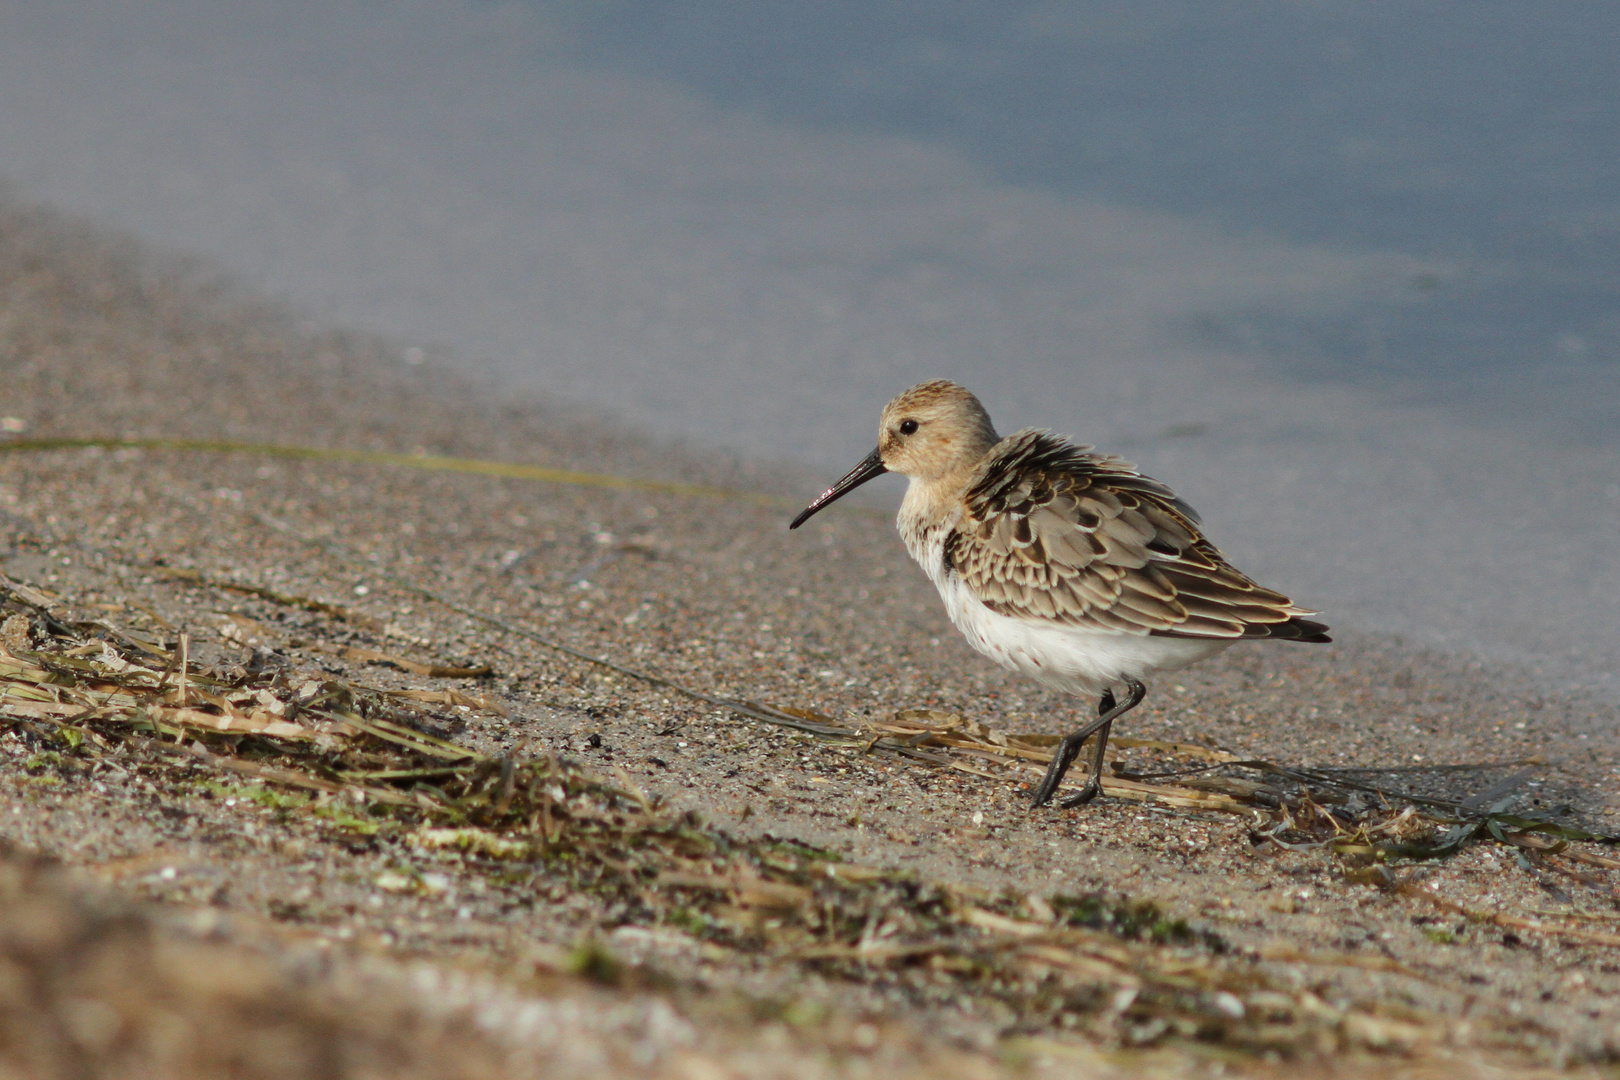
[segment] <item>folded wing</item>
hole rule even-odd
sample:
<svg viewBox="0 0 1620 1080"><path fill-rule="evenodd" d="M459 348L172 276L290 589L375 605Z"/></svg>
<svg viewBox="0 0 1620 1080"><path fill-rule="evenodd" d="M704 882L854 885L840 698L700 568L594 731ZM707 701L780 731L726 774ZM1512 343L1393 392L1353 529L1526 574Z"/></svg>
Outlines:
<svg viewBox="0 0 1620 1080"><path fill-rule="evenodd" d="M981 601L1001 614L1126 633L1208 638L1273 638L1328 642L1327 628L1278 592L1262 587L1232 567L1199 530L1197 514L1169 489L1118 457L1096 453L1041 431L1024 431L1002 440L979 470L966 495L968 514L946 541L945 559Z"/></svg>

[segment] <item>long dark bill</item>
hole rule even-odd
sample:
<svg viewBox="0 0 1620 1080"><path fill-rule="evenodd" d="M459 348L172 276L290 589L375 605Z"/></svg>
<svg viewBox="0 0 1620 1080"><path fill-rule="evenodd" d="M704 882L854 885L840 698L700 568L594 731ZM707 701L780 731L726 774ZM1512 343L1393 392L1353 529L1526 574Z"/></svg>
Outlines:
<svg viewBox="0 0 1620 1080"><path fill-rule="evenodd" d="M789 529L796 529L821 509L851 491L872 479L888 471L880 458L880 450L875 448L869 455L833 486L807 506L790 524Z"/></svg>

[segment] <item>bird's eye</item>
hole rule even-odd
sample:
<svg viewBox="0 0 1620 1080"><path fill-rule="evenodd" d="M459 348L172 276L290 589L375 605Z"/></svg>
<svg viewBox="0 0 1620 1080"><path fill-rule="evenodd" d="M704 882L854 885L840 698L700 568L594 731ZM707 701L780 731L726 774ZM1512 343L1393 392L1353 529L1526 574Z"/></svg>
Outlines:
<svg viewBox="0 0 1620 1080"><path fill-rule="evenodd" d="M918 429L918 422L913 419L903 420L899 427L900 434L908 436L915 433Z"/></svg>

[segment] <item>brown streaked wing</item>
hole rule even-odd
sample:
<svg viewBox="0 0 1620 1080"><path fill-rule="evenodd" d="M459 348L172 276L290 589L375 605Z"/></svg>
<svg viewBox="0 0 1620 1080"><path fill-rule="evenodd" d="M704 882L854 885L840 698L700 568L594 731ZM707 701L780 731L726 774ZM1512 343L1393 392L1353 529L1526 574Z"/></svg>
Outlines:
<svg viewBox="0 0 1620 1080"><path fill-rule="evenodd" d="M1164 485L1140 473L1133 464L1039 431L1027 430L1002 440L980 468L965 494L967 517L947 541L947 558L974 594L992 610L1007 615L1125 633L1217 638L1276 637L1325 641L1325 627L1302 617L1310 614L1281 594L1260 586L1232 567L1199 530L1197 514Z"/></svg>

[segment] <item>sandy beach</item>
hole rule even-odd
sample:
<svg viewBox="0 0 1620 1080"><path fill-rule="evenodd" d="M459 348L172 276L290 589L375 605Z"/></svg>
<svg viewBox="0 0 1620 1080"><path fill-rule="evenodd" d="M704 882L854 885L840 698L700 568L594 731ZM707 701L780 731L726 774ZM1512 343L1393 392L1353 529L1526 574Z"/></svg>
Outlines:
<svg viewBox="0 0 1620 1080"><path fill-rule="evenodd" d="M58 216L8 203L0 208L0 410L0 588L8 654L20 663L102 623L185 659L176 669L254 692L277 718L311 685L435 695L424 731L485 761L552 762L612 781L708 845L702 871L638 846L634 874L465 847L423 845L428 816L399 824L360 788L331 800L347 817L283 802L274 740L197 732L152 740L200 749L186 759L135 741L66 739L62 724L0 701L0 971L0 1053L19 1075L382 1075L731 1076L1276 1075L1509 1076L1602 1070L1620 1058L1620 863L1611 847L1542 829L1620 834L1615 708L1518 674L1353 633L1328 646L1248 645L1159 683L1119 734L1115 792L1076 812L1026 808L1039 764L1000 752L1060 734L1084 706L997 670L961 642L882 512L840 504L794 534L785 522L832 477L668 444L480 386L384 341L317 327ZM1363 792L1332 817L1295 782L1198 788L1152 775L1225 760L1377 772L1376 785L1512 815L1440 858L1366 854L1393 837L1435 845L1448 815ZM280 452L124 445L14 449L42 439L203 440L505 462L635 480L556 482ZM376 779L408 804L411 779Z"/></svg>

